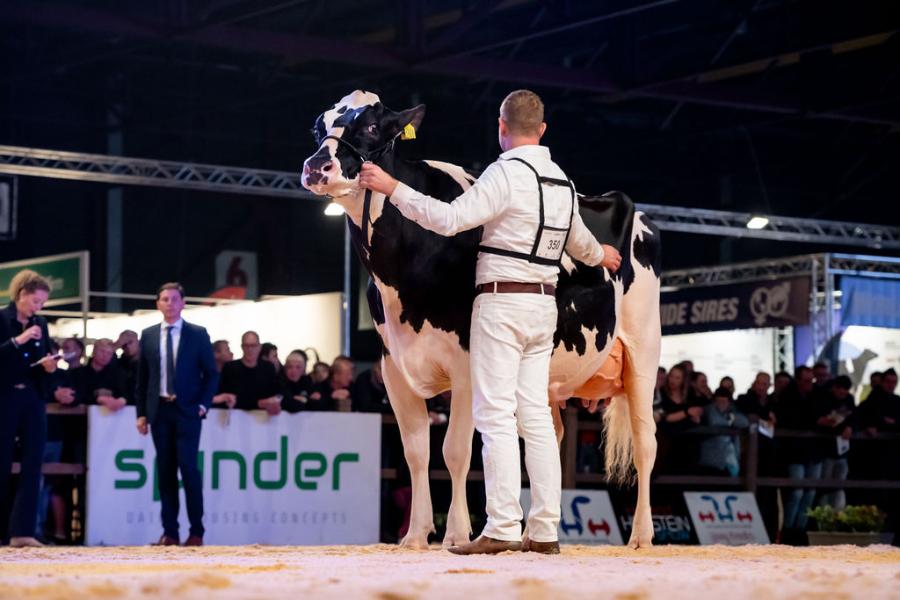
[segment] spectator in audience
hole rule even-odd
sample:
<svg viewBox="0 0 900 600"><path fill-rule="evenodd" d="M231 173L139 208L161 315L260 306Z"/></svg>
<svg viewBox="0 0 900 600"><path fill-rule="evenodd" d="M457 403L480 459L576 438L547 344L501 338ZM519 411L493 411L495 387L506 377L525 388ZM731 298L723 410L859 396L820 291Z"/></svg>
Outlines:
<svg viewBox="0 0 900 600"><path fill-rule="evenodd" d="M380 359L374 363L371 369L363 372L356 379L351 390L353 410L359 412L390 413L392 412L382 374Z"/></svg>
<svg viewBox="0 0 900 600"><path fill-rule="evenodd" d="M276 373L281 373L282 365L278 355L278 349L276 345L268 342L261 345L260 359L269 362L275 367Z"/></svg>
<svg viewBox="0 0 900 600"><path fill-rule="evenodd" d="M115 346L112 340L105 338L95 340L92 356L87 368L81 371L81 384L82 396L86 403L104 406L111 411L115 412L122 409L128 402L125 396L126 386L126 378L115 360Z"/></svg>
<svg viewBox="0 0 900 600"><path fill-rule="evenodd" d="M117 362L123 375L125 384L124 395L129 404L134 404L134 393L139 362L139 357L140 347L138 334L131 330L125 330L119 336L114 345L115 348L121 348L122 353Z"/></svg>
<svg viewBox="0 0 900 600"><path fill-rule="evenodd" d="M700 423L703 413L703 407L691 404L691 400L685 392L684 385L684 368L677 365L670 369L667 375L666 384L661 391L662 400L661 407L663 411L662 422L668 429L684 429Z"/></svg>
<svg viewBox="0 0 900 600"><path fill-rule="evenodd" d="M685 360L675 365L679 367L683 370L685 379L685 384L690 381L690 379L694 371L694 365L693 361L689 360Z"/></svg>
<svg viewBox="0 0 900 600"><path fill-rule="evenodd" d="M737 401L737 409L750 418L754 417L761 421L765 421L771 429L776 421L775 413L773 407L772 398L768 393L770 385L770 375L764 372L758 372L753 383L746 393L740 396Z"/></svg>
<svg viewBox="0 0 900 600"><path fill-rule="evenodd" d="M718 387L727 389L733 398L735 391L735 385L734 381L732 377L725 375L727 376L722 377Z"/></svg>
<svg viewBox="0 0 900 600"><path fill-rule="evenodd" d="M219 393L213 400L213 406L234 408L245 410L261 409L276 412L280 410L281 400L279 396L278 381L274 366L269 362L260 360L261 346L257 332L248 331L243 334L241 341L243 355L241 359L229 362L223 368Z"/></svg>
<svg viewBox="0 0 900 600"><path fill-rule="evenodd" d="M828 364L820 361L815 363L812 369L814 380L814 387L821 390L826 390L830 384L831 376Z"/></svg>
<svg viewBox="0 0 900 600"><path fill-rule="evenodd" d="M817 426L822 433L830 434L833 438L824 440L824 455L822 479L847 480L849 468L848 460L849 442L853 432L852 417L856 406L854 398L850 391L852 383L848 376L842 375L831 380L829 390L821 394L819 400L824 406L819 412L824 413L817 419ZM829 505L838 510L842 510L846 505L846 496L843 489L837 489L821 495L819 505ZM846 443L837 442L838 437Z"/></svg>
<svg viewBox="0 0 900 600"><path fill-rule="evenodd" d="M683 437L673 440L673 435L684 431L700 423L703 413L702 407L691 404L692 400L686 392L684 382L685 372L683 367L676 365L669 370L665 385L661 391L662 400L658 413L659 421L658 450L657 455L660 460L660 472L679 472L684 473L695 466L697 448L695 440Z"/></svg>
<svg viewBox="0 0 900 600"><path fill-rule="evenodd" d="M769 374L759 371L747 392L737 400L737 409L749 418L750 422L757 422L759 426L758 447L758 474L762 476L777 476L775 445L773 437L776 421L774 394L768 394L771 382ZM756 495L758 504L770 539L777 539L779 513L777 492L775 488L759 488Z"/></svg>
<svg viewBox="0 0 900 600"><path fill-rule="evenodd" d="M659 366L657 374L656 383L654 389L654 397L653 402L654 408L658 408L662 401L662 397L661 392L663 387L665 386L667 371L664 366Z"/></svg>
<svg viewBox="0 0 900 600"><path fill-rule="evenodd" d="M214 357L216 362L217 370L221 373L225 364L234 360L233 354L228 341L223 339L224 340L218 340L213 343L213 347Z"/></svg>
<svg viewBox="0 0 900 600"><path fill-rule="evenodd" d="M349 389L354 377L354 362L347 356L337 356L331 368L331 374L329 378L313 387L313 391L310 395L310 401L307 410L329 411L336 410L349 410L351 405L351 395Z"/></svg>
<svg viewBox="0 0 900 600"><path fill-rule="evenodd" d="M860 393L860 397L859 399L860 403L866 400L871 392L873 390L881 385L883 373L879 371L875 371L870 374L869 383L864 385Z"/></svg>
<svg viewBox="0 0 900 600"><path fill-rule="evenodd" d="M67 503L64 495L71 490L71 483L68 479L57 476L44 478L39 498L36 534L39 538L49 536L54 543L59 544L67 543ZM60 346L68 369L57 369L49 379L51 401L63 406L72 406L81 403L78 393L82 363L85 348L81 339L72 337L65 339ZM78 428L74 426L73 416L47 415L47 443L45 447L43 462L75 462L70 446L77 435ZM53 532L49 533L47 525L48 508L52 510L53 518Z"/></svg>
<svg viewBox="0 0 900 600"><path fill-rule="evenodd" d="M295 413L306 409L309 402L309 396L312 391L313 384L310 376L306 374L307 356L303 350L294 350L286 357L280 378L282 401L281 408L290 413Z"/></svg>
<svg viewBox="0 0 900 600"><path fill-rule="evenodd" d="M813 401L814 379L812 370L804 365L796 368L794 381L785 391L777 406L777 415L780 426L790 430L813 431L818 417L818 408ZM807 440L792 438L780 440L778 447L778 453L786 465L788 476L792 479L821 479L822 463L821 449ZM816 490L812 488L792 487L789 491L784 503L783 542L796 541L801 542L807 523L807 511L814 501Z"/></svg>
<svg viewBox="0 0 900 600"><path fill-rule="evenodd" d="M871 434L879 432L895 432L900 431L900 397L895 393L898 381L897 371L891 368L883 372L880 384L872 389L868 397L858 408L859 426L865 429Z"/></svg>
<svg viewBox="0 0 900 600"><path fill-rule="evenodd" d="M323 382L331 376L331 366L324 362L319 361L314 364L311 376L314 384L318 384Z"/></svg>
<svg viewBox="0 0 900 600"><path fill-rule="evenodd" d="M780 371L775 374L773 381L773 389L772 396L773 404L777 404L777 403L793 381L793 377L785 371Z"/></svg>
<svg viewBox="0 0 900 600"><path fill-rule="evenodd" d="M713 394L708 385L708 379L705 373L696 371L690 375L690 388L688 394L691 403L698 406L703 406L709 403L712 399Z"/></svg>
<svg viewBox="0 0 900 600"><path fill-rule="evenodd" d="M735 477L740 473L740 438L729 435L714 435L703 440L701 444L699 465L714 474ZM720 386L714 394L712 403L704 407L703 422L706 426L727 427L738 429L746 429L749 425L748 418L734 408L730 391Z"/></svg>

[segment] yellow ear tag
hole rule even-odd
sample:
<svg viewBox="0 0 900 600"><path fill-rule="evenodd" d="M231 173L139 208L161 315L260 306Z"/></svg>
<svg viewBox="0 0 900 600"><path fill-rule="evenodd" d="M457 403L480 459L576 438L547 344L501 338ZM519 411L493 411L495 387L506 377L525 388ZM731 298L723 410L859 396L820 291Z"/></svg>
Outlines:
<svg viewBox="0 0 900 600"><path fill-rule="evenodd" d="M401 134L401 140L410 140L416 138L416 132L414 126L410 123L405 126Z"/></svg>

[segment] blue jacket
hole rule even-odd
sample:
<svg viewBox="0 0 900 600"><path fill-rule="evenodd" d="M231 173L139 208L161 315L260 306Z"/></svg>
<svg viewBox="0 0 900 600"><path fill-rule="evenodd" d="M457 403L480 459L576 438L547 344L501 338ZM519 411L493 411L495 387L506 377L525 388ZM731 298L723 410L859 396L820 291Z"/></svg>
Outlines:
<svg viewBox="0 0 900 600"><path fill-rule="evenodd" d="M208 411L218 387L219 374L216 365L209 336L205 328L184 321L176 354L175 375L175 387L176 403L182 415L188 418L199 418L199 408L202 404ZM137 413L138 417L146 416L151 425L155 420L160 399L160 343L161 325L157 324L143 330L140 341L141 350L135 394Z"/></svg>

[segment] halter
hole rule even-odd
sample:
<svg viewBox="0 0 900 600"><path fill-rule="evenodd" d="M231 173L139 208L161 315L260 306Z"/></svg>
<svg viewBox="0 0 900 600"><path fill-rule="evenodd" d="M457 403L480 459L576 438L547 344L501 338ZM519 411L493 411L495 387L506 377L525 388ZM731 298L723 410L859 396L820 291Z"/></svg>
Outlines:
<svg viewBox="0 0 900 600"><path fill-rule="evenodd" d="M401 136L403 132L402 130L381 146L366 153L360 150L353 144L334 135L326 135L322 140L322 144L326 140L331 139L342 145L358 158L362 162L375 162L387 153L393 149L397 137ZM372 191L367 189L364 195L363 211L361 227L362 235L362 244L366 251L371 253L371 246L368 241L368 234L370 215Z"/></svg>
<svg viewBox="0 0 900 600"><path fill-rule="evenodd" d="M375 149L365 153L349 142L333 135L326 135L322 141L331 139L342 145L363 162L374 162L379 159L385 154L393 149L397 137L401 135L402 130L383 145Z"/></svg>

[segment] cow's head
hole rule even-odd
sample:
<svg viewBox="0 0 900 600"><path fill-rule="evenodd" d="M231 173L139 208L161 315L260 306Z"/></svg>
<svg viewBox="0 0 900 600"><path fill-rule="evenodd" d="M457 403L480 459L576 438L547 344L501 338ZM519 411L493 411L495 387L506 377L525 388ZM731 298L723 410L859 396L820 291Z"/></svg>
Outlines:
<svg viewBox="0 0 900 600"><path fill-rule="evenodd" d="M343 98L336 104L317 118L312 133L320 148L304 162L301 180L304 187L314 193L339 198L355 195L359 191L358 178L362 162L367 159L376 162L392 152L394 142L409 124L417 130L424 118L425 106L421 105L401 112L394 112L384 106L376 94L357 90Z"/></svg>

